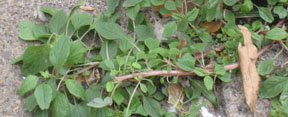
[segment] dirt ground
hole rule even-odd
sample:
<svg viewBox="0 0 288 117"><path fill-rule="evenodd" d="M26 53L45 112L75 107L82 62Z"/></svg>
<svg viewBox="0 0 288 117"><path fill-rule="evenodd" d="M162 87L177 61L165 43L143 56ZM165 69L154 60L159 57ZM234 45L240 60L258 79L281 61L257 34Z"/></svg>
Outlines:
<svg viewBox="0 0 288 117"><path fill-rule="evenodd" d="M21 55L24 51L28 45L32 45L36 42L25 42L18 37L18 24L19 20L24 19L28 19L34 22L39 23L43 23L39 19L35 17L37 12L37 8L40 6L49 6L61 9L69 10L76 4L81 0L0 0L0 93L0 117L23 117L32 116L27 112L25 111L24 106L25 100L18 95L18 89L21 85L21 81L23 81L23 75L21 75L20 66L18 65L11 65L10 60ZM86 6L87 5L94 7L96 9L90 13L98 14L105 9L105 0L87 0Z"/></svg>
<svg viewBox="0 0 288 117"><path fill-rule="evenodd" d="M24 104L25 100L18 95L18 89L20 86L24 76L21 73L19 65L11 65L10 62L11 58L19 57L24 51L28 45L36 44L33 42L25 42L18 37L18 24L19 20L24 19L28 19L34 22L39 23L43 23L36 17L37 11L38 6L50 6L67 10L73 8L71 7L81 0L0 0L0 93L1 91L0 100L0 117L6 117L10 116L15 117L31 116L24 108ZM236 74L231 82L222 85L218 87L219 91L220 97L222 97L222 102L219 109L216 109L207 107L209 112L215 116L230 117L243 117L252 116L247 105L245 103L244 97L242 91L242 83L241 79L240 74ZM272 108L269 100L259 99L257 103L257 116L268 117L268 110ZM87 0L86 4L95 8L95 10L90 13L98 14L105 9L105 0ZM263 58L272 58L280 51L280 47L276 44L268 53L264 54ZM280 55L276 61L276 65L287 62L288 60L288 55L284 53Z"/></svg>

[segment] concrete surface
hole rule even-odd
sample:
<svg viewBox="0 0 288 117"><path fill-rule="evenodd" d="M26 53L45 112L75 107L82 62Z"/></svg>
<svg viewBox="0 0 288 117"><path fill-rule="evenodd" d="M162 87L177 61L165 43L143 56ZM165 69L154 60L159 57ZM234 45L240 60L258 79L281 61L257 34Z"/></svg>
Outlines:
<svg viewBox="0 0 288 117"><path fill-rule="evenodd" d="M10 60L21 55L24 51L28 45L32 45L36 42L25 42L18 37L18 24L19 20L24 19L28 19L39 24L43 23L39 19L35 18L37 11L37 6L49 6L61 9L65 9L67 11L81 0L0 0L0 117L23 117L32 116L27 112L25 111L24 106L25 100L17 94L18 89L21 85L21 81L23 80L23 76L21 75L20 66L18 65L11 65ZM90 13L97 14L105 9L105 0L87 0L86 6L87 5L94 7L96 9Z"/></svg>

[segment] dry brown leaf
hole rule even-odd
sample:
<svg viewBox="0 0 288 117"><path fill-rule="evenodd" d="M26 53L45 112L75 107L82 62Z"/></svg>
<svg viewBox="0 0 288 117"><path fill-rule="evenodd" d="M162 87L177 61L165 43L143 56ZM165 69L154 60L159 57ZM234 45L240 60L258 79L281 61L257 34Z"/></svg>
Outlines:
<svg viewBox="0 0 288 117"><path fill-rule="evenodd" d="M77 81L82 82L90 82L94 79L92 78L94 74L93 70L89 70L90 72L91 73L87 76L83 76L79 74L76 78Z"/></svg>
<svg viewBox="0 0 288 117"><path fill-rule="evenodd" d="M185 38L183 38L179 40L180 44L181 45L177 46L177 49L181 50L181 49L186 47L187 43Z"/></svg>
<svg viewBox="0 0 288 117"><path fill-rule="evenodd" d="M251 112L255 113L256 109L256 103L258 96L259 86L260 80L261 80L259 76L256 68L257 54L257 48L253 44L251 36L251 32L245 27L240 25L237 26L239 27L244 39L244 47L240 42L238 48L238 53L240 57L240 64L241 72L243 83L244 94L246 99L246 103L247 103L251 111Z"/></svg>
<svg viewBox="0 0 288 117"><path fill-rule="evenodd" d="M95 10L93 7L89 6L80 6L80 9L87 11L91 11Z"/></svg>
<svg viewBox="0 0 288 117"><path fill-rule="evenodd" d="M211 22L205 22L200 24L200 27L204 27L207 26L208 28L207 27L206 32L213 33L218 31L221 27L223 23L220 21L215 21Z"/></svg>
<svg viewBox="0 0 288 117"><path fill-rule="evenodd" d="M168 94L169 92L168 102L169 104L173 104L175 106L173 107L180 108L181 108L181 103L179 103L183 101L183 87L179 84L173 84L169 83L168 86Z"/></svg>
<svg viewBox="0 0 288 117"><path fill-rule="evenodd" d="M161 11L159 10L164 7L164 5L156 6L152 5L152 8L157 12Z"/></svg>

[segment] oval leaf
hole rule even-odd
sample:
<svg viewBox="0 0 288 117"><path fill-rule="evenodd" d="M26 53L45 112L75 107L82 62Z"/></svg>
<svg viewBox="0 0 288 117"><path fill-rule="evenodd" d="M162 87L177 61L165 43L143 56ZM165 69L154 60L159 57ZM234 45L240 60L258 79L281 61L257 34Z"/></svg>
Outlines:
<svg viewBox="0 0 288 117"><path fill-rule="evenodd" d="M276 96L280 94L283 89L288 86L288 77L272 76L271 77L263 82L260 86L259 97L264 98L271 98Z"/></svg>
<svg viewBox="0 0 288 117"><path fill-rule="evenodd" d="M274 68L274 63L273 65L274 60L272 59L267 59L263 61L258 65L257 70L260 75L266 75L272 72Z"/></svg>
<svg viewBox="0 0 288 117"><path fill-rule="evenodd" d="M20 88L19 91L20 95L22 96L26 94L28 92L34 89L36 86L38 82L39 77L38 79L38 77L33 75L30 75L26 77L22 83Z"/></svg>
<svg viewBox="0 0 288 117"><path fill-rule="evenodd" d="M271 12L268 8L262 7L257 7L259 12L260 17L267 22L272 23L274 20L273 16Z"/></svg>
<svg viewBox="0 0 288 117"><path fill-rule="evenodd" d="M86 105L92 107L97 108L101 108L112 104L112 99L110 97L106 97L104 100L101 98L95 98Z"/></svg>
<svg viewBox="0 0 288 117"><path fill-rule="evenodd" d="M51 63L57 68L55 69L60 69L65 63L69 55L70 49L70 41L69 37L65 36L60 36L57 40L56 44L52 47L49 58Z"/></svg>
<svg viewBox="0 0 288 117"><path fill-rule="evenodd" d="M276 40L280 40L284 39L288 36L287 31L286 33L283 29L279 28L275 28L271 30L266 33L266 37L267 39Z"/></svg>
<svg viewBox="0 0 288 117"><path fill-rule="evenodd" d="M35 24L28 20L21 20L18 25L19 33L19 37L24 40L36 40L36 39L33 34L33 32Z"/></svg>
<svg viewBox="0 0 288 117"><path fill-rule="evenodd" d="M83 88L81 84L75 80L67 79L65 82L66 86L71 94L72 94L77 97L80 97L82 100L86 100L85 99L84 93L85 93Z"/></svg>
<svg viewBox="0 0 288 117"><path fill-rule="evenodd" d="M41 110L49 109L51 101L52 101L52 88L47 84L41 84L35 89L34 94L36 101L39 106Z"/></svg>
<svg viewBox="0 0 288 117"><path fill-rule="evenodd" d="M97 26L95 28L98 33L103 37L106 39L110 40L121 39L125 39L126 37L126 35L122 28L117 24L109 22L102 22L95 25Z"/></svg>

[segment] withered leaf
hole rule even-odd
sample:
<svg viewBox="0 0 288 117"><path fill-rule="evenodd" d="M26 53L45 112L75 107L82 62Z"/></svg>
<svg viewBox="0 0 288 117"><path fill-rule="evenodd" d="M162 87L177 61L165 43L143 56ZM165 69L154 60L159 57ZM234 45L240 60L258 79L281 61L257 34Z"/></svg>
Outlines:
<svg viewBox="0 0 288 117"><path fill-rule="evenodd" d="M239 27L244 39L244 47L240 42L238 48L238 53L240 57L240 64L241 72L243 83L244 94L246 99L246 103L247 103L251 111L251 112L255 113L256 109L256 102L258 97L259 85L261 79L260 78L258 74L256 66L257 56L257 48L253 44L251 36L251 33L246 27L239 25L237 26Z"/></svg>
<svg viewBox="0 0 288 117"><path fill-rule="evenodd" d="M208 28L207 27L206 32L213 33L218 31L221 27L223 23L220 21L214 21L210 22L205 22L200 24L200 27L204 27L207 26Z"/></svg>
<svg viewBox="0 0 288 117"><path fill-rule="evenodd" d="M80 6L80 9L87 11L93 11L95 9L93 7L89 6Z"/></svg>
<svg viewBox="0 0 288 117"><path fill-rule="evenodd" d="M173 84L169 83L168 86L168 94L169 92L168 102L169 104L173 104L175 106L173 107L180 108L181 108L181 103L183 100L183 96L184 98L183 93L183 87L179 84Z"/></svg>

